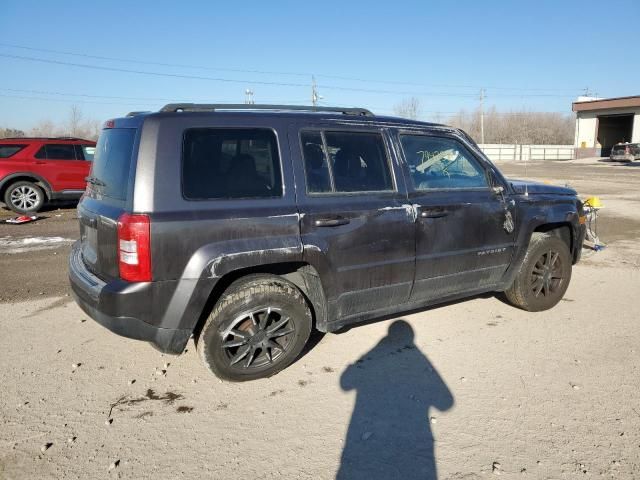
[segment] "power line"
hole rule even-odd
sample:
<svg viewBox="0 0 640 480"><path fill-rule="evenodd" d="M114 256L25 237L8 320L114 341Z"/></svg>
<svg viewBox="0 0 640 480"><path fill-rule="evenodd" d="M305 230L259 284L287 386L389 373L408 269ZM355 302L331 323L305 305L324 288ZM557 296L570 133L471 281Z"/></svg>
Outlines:
<svg viewBox="0 0 640 480"><path fill-rule="evenodd" d="M139 107L141 106L145 106L158 105L149 103L146 104L142 103L134 103L112 102L103 102L87 100L75 100L59 98L54 98L38 97L23 95L14 95L0 94L0 97L7 98L13 98L29 100L48 101L53 101L69 103L92 104L106 105L135 106Z"/></svg>
<svg viewBox="0 0 640 480"><path fill-rule="evenodd" d="M229 83L236 83L262 85L294 87L303 87L308 88L308 84L285 82L279 82L260 80L238 79L232 79L220 77L212 77L141 70L86 64L34 57L6 54L0 54L0 57L36 62L76 67L81 68L128 73L161 77L202 80ZM335 85L318 85L318 87L331 90L398 95L438 96L445 97L473 98L476 94L468 93L434 92L400 91L339 86ZM573 95L539 94L505 94L498 96L509 97L563 97L561 98L573 97Z"/></svg>
<svg viewBox="0 0 640 480"><path fill-rule="evenodd" d="M216 71L224 71L240 73L272 74L279 75L287 75L304 77L309 75L304 73L267 71L247 69L217 67L213 67L198 65L182 64L158 62L135 59L129 59L118 57L102 56L73 52L50 49L37 48L5 43L0 43L0 46L40 52L60 54L94 59L120 62L181 68L186 68Z"/></svg>
<svg viewBox="0 0 640 480"><path fill-rule="evenodd" d="M39 97L23 95L16 95L0 94L0 97L7 98L12 98L41 101L51 101L72 103L108 105L118 106L123 105L127 106L148 107L157 106L157 103L135 103L113 102L103 102L87 100ZM567 115L567 112L553 111L527 111L525 112L494 112L500 116L525 116L539 114L550 114ZM475 112L460 111L437 111L422 111L423 114L442 115L455 115L462 114L474 116ZM304 100L296 101L271 100L266 102L271 103L290 104L294 105L307 103ZM390 108L365 105L368 108L375 112L393 112L394 110ZM225 101L202 100L205 102L224 103ZM52 92L52 94L63 95L71 95L57 92ZM176 102L175 98L162 101ZM0 89L11 91L16 89Z"/></svg>
<svg viewBox="0 0 640 480"><path fill-rule="evenodd" d="M0 54L0 57L10 58L29 61L69 66L107 71L112 71L126 73L130 73L163 77L204 80L232 83L247 83L265 85L301 87L307 87L307 84L291 83L260 81L256 81L244 79L240 80L223 78L169 73L136 70L114 67L110 67L70 62L32 57L4 54Z"/></svg>
<svg viewBox="0 0 640 480"><path fill-rule="evenodd" d="M117 96L97 95L93 95L77 93L66 93L53 91L31 90L8 88L0 87L0 90L15 92L28 93L43 94L50 95L73 96L91 98L119 99L132 100L164 101L175 101L175 98L151 97L133 97Z"/></svg>
<svg viewBox="0 0 640 480"><path fill-rule="evenodd" d="M155 101L176 103L182 100L172 97L126 97L103 95L95 95L80 93L59 92L59 91L6 88L0 86L0 91L9 92L26 93L44 95L77 97L103 99L113 99L138 100L142 103L114 102L99 102L88 100L80 100L73 98L68 99L58 98L47 98L24 95L13 95L1 94L0 96L8 98L16 98L51 101L58 101L72 103L88 103L110 105L129 105L140 106L144 105L148 106L157 105ZM532 114L545 114L550 113L564 115L568 113L564 111L533 111L515 112L494 112L502 116L520 116ZM440 110L422 111L423 114L444 115L457 115L459 114L472 115L476 112L463 110L447 111ZM290 104L295 105L304 104L309 100L299 99L294 100L292 99L285 100L279 99L268 99L263 101L264 103L281 104ZM199 99L191 99L187 100L191 102L214 103L224 103L229 100ZM394 112L393 108L372 106L367 104L366 107L377 112ZM332 106L326 102L320 100L318 103L325 106Z"/></svg>
<svg viewBox="0 0 640 480"><path fill-rule="evenodd" d="M30 100L50 102L61 102L100 105L144 107L153 107L158 105L154 103L131 103L109 102L100 102L88 100L81 100L58 98L47 98L24 95L12 95L0 94L1 98L17 98L23 100ZM495 112L496 115L507 117L518 117L541 114L548 114L567 115L567 112L548 111L540 112L528 111L526 112ZM474 116L475 112L430 110L421 112L427 115L446 115L453 116L461 113ZM375 112L393 112L393 109L366 105L364 106ZM283 100L275 100L274 103L283 102ZM292 103L296 104L305 103L297 101Z"/></svg>
<svg viewBox="0 0 640 480"><path fill-rule="evenodd" d="M111 71L123 73L129 73L162 77L203 80L230 83L250 84L308 88L308 84L285 82L278 82L259 80L237 79L231 79L219 77L215 77L147 71L87 64L82 63L68 62L57 60L6 54L0 54L1 57L52 64L107 71ZM363 89L350 87L330 86L325 85L323 88L337 90L392 94L419 94L416 92L402 92L372 89ZM451 96L469 97L474 95L468 94L450 94L436 93L432 94L420 93L420 95Z"/></svg>
<svg viewBox="0 0 640 480"><path fill-rule="evenodd" d="M50 92L35 90L27 90L4 88L0 87L0 91L31 93L46 95L65 96L77 96L89 98L122 99L139 100L143 101L138 103L120 102L104 102L89 100L71 98L67 99L63 98L56 98L38 97L30 95L16 95L0 94L0 97L9 98L16 98L32 100L54 101L72 103L82 103L106 105L145 106L158 106L157 102L152 101L157 100L161 102L176 103L180 103L180 99L172 98L120 97L97 95L74 94L59 92ZM296 104L305 103L305 101L299 100L265 100L269 103L280 104ZM220 100L206 99L202 100L194 99L189 99L188 102L207 103L224 103L226 100Z"/></svg>
<svg viewBox="0 0 640 480"><path fill-rule="evenodd" d="M215 67L199 65L174 63L158 62L145 60L95 55L61 50L40 48L1 42L0 46L31 51L50 53L102 60L147 65L152 65L176 68L185 68L215 71L223 71L241 73L247 73L304 77L308 78L313 73L307 72L276 71L222 67ZM378 80L370 78L366 78L326 74L316 74L317 77L330 79L392 85L404 85L425 88L457 88L478 89L477 85L426 84L414 82L391 80ZM487 88L494 90L557 92L560 90L553 88L512 87L500 86L488 86ZM578 89L566 89L567 95L571 92L571 97Z"/></svg>

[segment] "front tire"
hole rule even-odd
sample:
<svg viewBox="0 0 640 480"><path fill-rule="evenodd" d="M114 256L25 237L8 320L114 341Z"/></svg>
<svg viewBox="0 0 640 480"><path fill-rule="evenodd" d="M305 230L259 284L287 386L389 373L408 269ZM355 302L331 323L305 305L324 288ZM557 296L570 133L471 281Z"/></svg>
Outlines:
<svg viewBox="0 0 640 480"><path fill-rule="evenodd" d="M197 348L206 367L219 378L232 381L244 381L270 377L288 366L299 356L311 333L312 317L310 309L304 296L297 287L283 278L273 275L260 274L247 276L235 282L223 293L207 320L197 340Z"/></svg>
<svg viewBox="0 0 640 480"><path fill-rule="evenodd" d="M572 268L572 258L568 246L561 238L548 233L534 232L522 263L512 286L505 293L509 302L516 307L533 312L548 310L557 304L563 297L567 289L571 278Z"/></svg>
<svg viewBox="0 0 640 480"><path fill-rule="evenodd" d="M4 201L8 208L17 213L22 214L32 214L38 212L42 207L45 200L45 196L43 190L34 183L26 181L19 181L9 186L5 192Z"/></svg>

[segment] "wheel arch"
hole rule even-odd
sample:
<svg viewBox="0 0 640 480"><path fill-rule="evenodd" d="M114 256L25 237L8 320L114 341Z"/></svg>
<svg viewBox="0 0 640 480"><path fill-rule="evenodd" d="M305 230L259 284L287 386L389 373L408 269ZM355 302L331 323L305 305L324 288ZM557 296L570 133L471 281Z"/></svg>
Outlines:
<svg viewBox="0 0 640 480"><path fill-rule="evenodd" d="M551 223L546 223L539 225L535 228L534 228L533 232L548 233L556 236L565 242L571 253L573 254L574 245L573 232L572 234L571 224L568 222L555 222Z"/></svg>
<svg viewBox="0 0 640 480"><path fill-rule="evenodd" d="M45 195L45 201L51 199L52 195L52 190L50 185L42 176L29 172L17 172L4 177L0 182L0 199L4 199L4 196L7 189L13 184L20 181L26 181L31 182L41 187Z"/></svg>
<svg viewBox="0 0 640 480"><path fill-rule="evenodd" d="M266 264L232 270L224 274L211 289L200 315L194 327L194 336L198 336L209 315L227 288L236 281L249 275L258 274L269 274L281 277L295 285L301 291L311 308L314 326L318 331L326 332L327 318L327 308L324 288L317 270L312 266L304 262L291 261L287 262Z"/></svg>
<svg viewBox="0 0 640 480"><path fill-rule="evenodd" d="M516 240L516 251L511 260L510 265L505 273L501 282L501 287L505 289L512 285L520 265L524 258L532 237L535 232L549 233L562 239L568 246L574 264L579 260L581 244L579 229L579 211L574 201L568 200L550 205L542 203L524 203L519 210L519 219Z"/></svg>

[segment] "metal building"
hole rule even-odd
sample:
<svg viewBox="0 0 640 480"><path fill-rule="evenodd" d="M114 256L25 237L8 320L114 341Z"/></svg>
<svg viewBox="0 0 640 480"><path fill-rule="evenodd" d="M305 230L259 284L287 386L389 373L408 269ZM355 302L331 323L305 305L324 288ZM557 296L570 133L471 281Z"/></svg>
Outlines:
<svg viewBox="0 0 640 480"><path fill-rule="evenodd" d="M640 96L629 96L616 98L596 99L585 97L579 97L577 101L572 103L572 109L576 114L575 144L576 152L576 158L580 158L596 156L609 156L612 146L621 142L640 142Z"/></svg>

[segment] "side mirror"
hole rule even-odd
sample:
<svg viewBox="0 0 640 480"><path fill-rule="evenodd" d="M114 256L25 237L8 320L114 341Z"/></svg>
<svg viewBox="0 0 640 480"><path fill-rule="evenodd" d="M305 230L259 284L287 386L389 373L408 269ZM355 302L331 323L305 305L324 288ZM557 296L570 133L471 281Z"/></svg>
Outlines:
<svg viewBox="0 0 640 480"><path fill-rule="evenodd" d="M504 190L504 187L502 186L494 186L490 188L495 195L499 195L503 194Z"/></svg>

